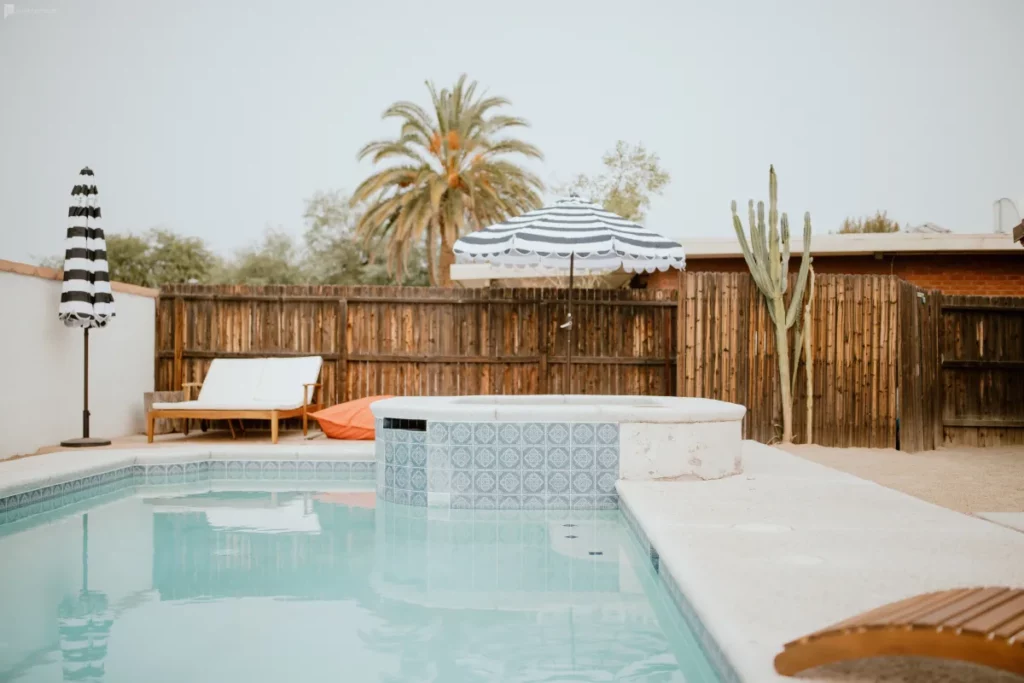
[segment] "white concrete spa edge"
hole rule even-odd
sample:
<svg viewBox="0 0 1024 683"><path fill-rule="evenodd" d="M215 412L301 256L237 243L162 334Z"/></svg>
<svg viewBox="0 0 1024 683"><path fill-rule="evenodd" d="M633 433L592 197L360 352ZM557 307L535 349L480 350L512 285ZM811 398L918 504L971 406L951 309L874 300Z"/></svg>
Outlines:
<svg viewBox="0 0 1024 683"><path fill-rule="evenodd" d="M619 478L627 480L649 480L688 477L715 479L742 472L742 420L746 412L745 406L710 399L639 396L548 395L522 396L486 395L453 397L399 397L376 402L370 407L375 417L459 423L493 422L498 423L614 423L619 425Z"/></svg>

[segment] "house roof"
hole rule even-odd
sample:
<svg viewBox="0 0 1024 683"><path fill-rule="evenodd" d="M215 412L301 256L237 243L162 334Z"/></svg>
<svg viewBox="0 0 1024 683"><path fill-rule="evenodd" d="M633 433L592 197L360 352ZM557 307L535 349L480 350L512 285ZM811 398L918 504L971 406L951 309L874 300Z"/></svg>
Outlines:
<svg viewBox="0 0 1024 683"><path fill-rule="evenodd" d="M1020 253L1008 234L920 233L869 233L865 234L839 234L817 235L813 237L811 253L815 256L840 255L958 253ZM734 238L716 239L691 239L682 241L688 259L742 257L739 241ZM791 241L791 253L798 256L802 251L802 239L796 238Z"/></svg>

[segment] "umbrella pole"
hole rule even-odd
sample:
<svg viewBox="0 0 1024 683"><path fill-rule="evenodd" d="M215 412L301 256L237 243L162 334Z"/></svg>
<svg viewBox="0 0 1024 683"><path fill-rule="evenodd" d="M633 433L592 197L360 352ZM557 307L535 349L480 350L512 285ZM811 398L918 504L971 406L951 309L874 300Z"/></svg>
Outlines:
<svg viewBox="0 0 1024 683"><path fill-rule="evenodd" d="M573 319L573 301L574 279L574 253L570 253L570 260L569 286L568 297L568 319L567 321L568 329L566 367L566 381L568 388L567 394L572 394L573 387L572 376L572 362L574 334Z"/></svg>
<svg viewBox="0 0 1024 683"><path fill-rule="evenodd" d="M83 386L84 394L83 399L82 438L62 441L60 446L67 447L86 447L107 446L111 444L109 440L90 437L90 414L88 406L89 394L89 327L84 327L84 377Z"/></svg>

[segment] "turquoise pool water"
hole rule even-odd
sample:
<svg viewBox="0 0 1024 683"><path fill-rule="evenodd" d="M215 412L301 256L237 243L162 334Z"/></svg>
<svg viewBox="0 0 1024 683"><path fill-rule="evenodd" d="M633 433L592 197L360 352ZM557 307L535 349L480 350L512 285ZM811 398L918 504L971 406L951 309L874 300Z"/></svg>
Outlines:
<svg viewBox="0 0 1024 683"><path fill-rule="evenodd" d="M0 681L37 683L73 680L125 683L348 681L412 682L717 681L711 667L617 511L440 511L376 502L373 492L357 489L326 491L201 491L194 488L122 492L83 511L0 526Z"/></svg>

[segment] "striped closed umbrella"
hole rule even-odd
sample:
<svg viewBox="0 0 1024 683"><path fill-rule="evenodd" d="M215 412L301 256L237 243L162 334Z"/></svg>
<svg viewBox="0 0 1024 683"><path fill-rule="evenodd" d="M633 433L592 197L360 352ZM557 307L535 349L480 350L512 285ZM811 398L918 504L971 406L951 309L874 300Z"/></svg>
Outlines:
<svg viewBox="0 0 1024 683"><path fill-rule="evenodd" d="M93 171L86 166L80 172L72 191L72 201L68 213L62 293L58 316L66 326L84 328L84 401L82 438L63 441L61 445L74 447L110 445L109 440L90 438L89 431L88 387L89 371L89 329L106 326L115 315L113 298L110 285L105 238L101 223L101 210L98 203L98 192Z"/></svg>
<svg viewBox="0 0 1024 683"><path fill-rule="evenodd" d="M571 369L573 346L572 304L573 300L573 280L576 269L591 274L612 272L620 269L631 273L664 271L672 267L683 269L685 265L685 253L680 244L573 194L551 206L532 211L463 237L454 244L456 260L465 263L489 263L500 267L517 268L534 267L569 270L568 315L562 327L568 331L566 367L571 394Z"/></svg>

